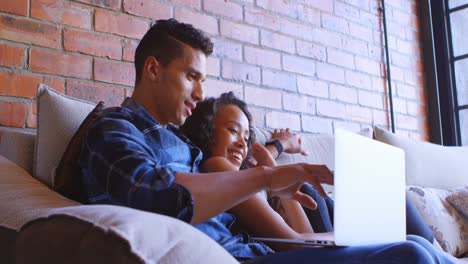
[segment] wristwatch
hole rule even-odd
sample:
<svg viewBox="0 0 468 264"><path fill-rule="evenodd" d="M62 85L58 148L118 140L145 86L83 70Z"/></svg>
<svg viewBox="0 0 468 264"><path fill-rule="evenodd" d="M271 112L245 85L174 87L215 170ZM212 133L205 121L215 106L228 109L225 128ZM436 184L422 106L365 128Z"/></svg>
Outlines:
<svg viewBox="0 0 468 264"><path fill-rule="evenodd" d="M264 144L266 145L264 146L273 145L277 148L278 153L278 157L282 154L284 149L282 144L279 139L275 139L273 140L268 141Z"/></svg>

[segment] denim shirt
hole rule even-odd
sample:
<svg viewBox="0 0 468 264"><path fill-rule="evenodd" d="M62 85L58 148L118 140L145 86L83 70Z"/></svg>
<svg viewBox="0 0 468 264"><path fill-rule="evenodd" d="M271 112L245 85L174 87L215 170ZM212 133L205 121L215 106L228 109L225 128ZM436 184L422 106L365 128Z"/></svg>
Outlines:
<svg viewBox="0 0 468 264"><path fill-rule="evenodd" d="M107 108L89 128L83 140L79 163L82 173L82 182L85 198L85 202L93 204L105 204L120 205L171 216L187 222L191 221L194 209L192 195L185 187L174 182L176 172L190 172L197 173L199 164L202 159L201 150L196 147L174 126L169 124L166 129L157 121L140 105L130 98L126 98L121 107ZM248 243L248 236L244 234L233 235L230 230L235 221L235 217L227 213L223 213L213 218L195 226L220 244L235 257L243 259L266 255L274 252L263 243Z"/></svg>

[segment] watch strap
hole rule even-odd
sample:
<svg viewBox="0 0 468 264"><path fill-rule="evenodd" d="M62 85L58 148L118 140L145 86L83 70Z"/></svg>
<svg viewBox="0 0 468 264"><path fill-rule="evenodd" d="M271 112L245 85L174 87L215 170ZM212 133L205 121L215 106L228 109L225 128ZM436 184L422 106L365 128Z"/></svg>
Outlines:
<svg viewBox="0 0 468 264"><path fill-rule="evenodd" d="M266 145L264 146L273 145L277 148L278 153L278 157L283 153L284 149L282 144L279 139L275 139L273 140L268 141L264 144Z"/></svg>

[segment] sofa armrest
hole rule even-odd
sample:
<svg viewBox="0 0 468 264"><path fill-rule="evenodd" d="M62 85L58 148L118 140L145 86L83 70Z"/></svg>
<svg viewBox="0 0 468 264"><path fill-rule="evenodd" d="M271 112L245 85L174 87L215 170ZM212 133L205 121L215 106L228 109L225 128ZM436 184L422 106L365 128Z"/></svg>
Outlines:
<svg viewBox="0 0 468 264"><path fill-rule="evenodd" d="M79 203L68 199L53 191L43 184L34 178L24 169L17 164L0 155L0 226L6 227L10 229L17 230L26 223L42 215L49 210L56 208L79 205Z"/></svg>
<svg viewBox="0 0 468 264"><path fill-rule="evenodd" d="M0 154L24 168L28 173L32 174L33 161L34 153L34 147L36 136L34 131L14 129L10 128L0 127Z"/></svg>
<svg viewBox="0 0 468 264"><path fill-rule="evenodd" d="M48 212L48 216L42 217L28 223L21 230L16 241L16 263L30 263L34 262L43 263L238 263L232 256L214 241L192 226L179 220L165 216L124 207L107 205L84 205L64 208L58 208Z"/></svg>
<svg viewBox="0 0 468 264"><path fill-rule="evenodd" d="M213 240L192 226L176 219L165 216L124 207L107 205L81 205L58 194L34 178L23 169L13 162L0 155L0 228L6 228L10 231L16 231L15 258L16 263L206 263L238 263L233 257Z"/></svg>

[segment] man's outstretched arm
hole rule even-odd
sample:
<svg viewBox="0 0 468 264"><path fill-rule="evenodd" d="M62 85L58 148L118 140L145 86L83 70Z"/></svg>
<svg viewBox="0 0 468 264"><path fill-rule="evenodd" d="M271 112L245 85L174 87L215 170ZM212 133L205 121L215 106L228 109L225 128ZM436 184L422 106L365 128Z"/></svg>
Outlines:
<svg viewBox="0 0 468 264"><path fill-rule="evenodd" d="M317 188L317 189L323 196L327 196L319 183L333 184L333 175L325 166L305 164L304 163L274 167L275 168L261 167L240 171L205 173L194 175L190 173L176 173L175 182L187 188L192 194L194 205L194 213L191 223L196 224L205 221L222 212L226 211L251 197L260 190L270 190L274 196L296 200L306 207L312 207L316 204L310 197L300 192L299 189L304 182L308 182Z"/></svg>
<svg viewBox="0 0 468 264"><path fill-rule="evenodd" d="M244 201L260 190L269 189L281 197L289 198L293 197L307 206L311 206L310 197L297 192L302 182L309 182L321 190L319 183L329 183L333 180L331 173L323 166L299 164L270 168L263 167L235 172L222 172L199 174L180 172L181 168L172 164L164 165L161 161L167 148L152 148L145 143L145 135L136 129L123 113L115 113L98 121L88 132L88 136L85 141L80 162L83 172L83 181L87 187L88 200L92 203L107 203L123 205L138 209L169 215L188 222L199 223L207 220L223 212Z"/></svg>

